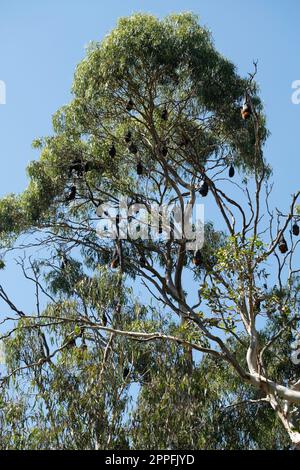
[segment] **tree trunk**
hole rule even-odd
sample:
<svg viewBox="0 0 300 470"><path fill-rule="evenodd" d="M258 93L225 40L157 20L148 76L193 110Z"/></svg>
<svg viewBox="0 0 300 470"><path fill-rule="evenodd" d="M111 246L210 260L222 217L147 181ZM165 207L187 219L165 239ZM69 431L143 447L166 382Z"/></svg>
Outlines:
<svg viewBox="0 0 300 470"><path fill-rule="evenodd" d="M294 450L300 450L300 432L291 432L290 435L290 437L294 447Z"/></svg>

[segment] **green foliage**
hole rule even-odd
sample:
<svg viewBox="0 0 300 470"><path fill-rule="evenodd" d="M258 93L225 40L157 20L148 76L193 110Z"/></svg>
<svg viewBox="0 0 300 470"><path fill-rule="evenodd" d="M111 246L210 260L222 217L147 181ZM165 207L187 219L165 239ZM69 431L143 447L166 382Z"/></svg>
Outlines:
<svg viewBox="0 0 300 470"><path fill-rule="evenodd" d="M124 136L129 127L137 143L140 156L149 171L160 166L154 151L158 140L172 140L173 147L168 158L178 173L183 175L188 170L197 173L208 158L220 156L224 145L233 158L235 165L251 171L262 163L253 158L254 129L251 123L244 124L240 116L240 106L250 81L238 77L234 65L215 51L209 32L198 24L198 18L188 12L177 15L170 15L161 20L147 14L136 14L130 17L120 19L116 28L100 43L93 43L83 61L77 68L73 85L74 100L59 110L53 117L55 136L33 141L34 148L41 149L41 158L28 166L30 181L27 189L20 197L10 196L0 201L0 221L2 234L18 234L30 227L56 223L63 214L64 192L71 179L70 166L76 158L90 163L92 167L83 180L77 181L79 193L86 204L71 210L80 219L91 215L92 204L91 195L96 187L109 194L132 194L137 186L132 173L133 158L124 142ZM252 81L251 88L252 98L261 119L259 130L261 145L267 135L261 115L261 105L256 93L256 85ZM160 115L166 103L169 109L168 130ZM112 160L107 153L112 141L116 143L118 155ZM125 109L128 99L132 99L135 105L131 116ZM184 152L180 148L180 142L186 136L191 143ZM211 120L202 126L200 116L209 116ZM186 166L182 168L182 151L184 155Z"/></svg>
<svg viewBox="0 0 300 470"><path fill-rule="evenodd" d="M208 357L201 361L199 365L194 368L192 374L185 373L182 361L182 355L176 354L164 348L158 353L157 361L164 354L164 361L159 362L159 371L153 374L151 382L145 384L141 391L131 425L135 449L204 449L208 450L263 449L281 449L288 446L288 441L280 424L266 404L251 404L250 400L260 399L260 394L241 383L229 367L222 362L213 360Z"/></svg>
<svg viewBox="0 0 300 470"><path fill-rule="evenodd" d="M20 376L21 384L15 383L15 399L3 394L0 406L0 445L1 449L14 448L45 449L49 448L68 449L113 448L150 449L276 449L289 448L288 441L279 423L266 403L250 403L263 397L260 391L250 388L239 380L233 370L224 362L207 357L199 358L192 371L187 366L184 349L173 343L159 341L153 344L136 343L116 337L114 341L113 352L109 355L102 375L103 352L90 337L86 337L88 349L82 347L81 329L75 326L72 330L77 338L75 347L65 349L55 363L48 363L33 369L26 379L31 385L24 394L24 377ZM39 344L39 336L32 332L26 337L21 328L10 343L10 347L21 352L22 360L26 360L24 354L33 354L35 344ZM271 352L274 371L280 371L276 357L287 358L285 337L277 349ZM228 346L234 348L239 359L243 362L246 353L240 345L231 342ZM147 331L162 327L159 318L154 316L151 323L149 316ZM130 386L133 382L139 384L135 401L131 402ZM65 335L65 328L57 326L54 338ZM130 366L130 376L124 380L123 369L126 364ZM284 374L289 366L286 358L281 369ZM127 327L138 324L127 316ZM32 409L31 396L35 397L36 404ZM169 333L175 334L175 325ZM11 367L17 367L16 363L9 363ZM34 358L26 356L29 362ZM21 322L23 328L27 323Z"/></svg>
<svg viewBox="0 0 300 470"><path fill-rule="evenodd" d="M193 342L196 348L210 348L213 334L219 335L242 367L246 367L247 340L240 334L241 322L239 315L241 291L251 291L248 309L258 315L260 303L275 322L259 332L259 341L267 341L285 325L288 333L266 351L267 373L283 382L296 372L287 362L287 350L298 302L299 285L269 289L262 285L267 276L265 268L254 264L266 258L266 246L257 235L247 238L244 232L229 236L216 230L211 222L206 224L201 266L191 267L192 253L188 253L183 242L130 239L123 243L100 239L95 228L101 217L95 211L104 202L116 205L122 195L129 203L180 202L189 194L196 201L199 182L206 171L226 171L229 161L244 173L269 176L262 150L267 134L262 106L255 81L239 77L233 64L216 51L209 32L199 24L196 16L185 12L159 20L151 15L137 14L119 20L116 28L100 43L93 43L75 72L72 101L53 115L54 136L34 140L33 147L40 151L40 158L28 165L29 186L20 196L8 195L0 201L0 235L3 248L12 248L19 236L31 233L34 246L41 248L34 261L29 257L31 273L20 263L26 278L34 281L37 313L24 315L6 297L2 296L17 316L12 329L5 336L7 377L1 384L3 391L0 403L0 448L57 449L234 449L281 448L288 443L266 403L248 403L263 397L261 393L240 380L228 364L212 358L198 357L194 363L187 342ZM160 282L165 293L158 289L158 303L165 302L161 312L153 299L146 306L134 300L131 283L139 278ZM181 323L175 315L186 297L180 279L189 269L199 295L194 322L184 309ZM246 93L250 94L256 115L248 121L241 120L240 109ZM117 245L121 262L117 273L110 266L112 251ZM135 175L138 160L144 166L146 178ZM130 130L137 154L124 138ZM177 289L175 297L167 288L173 278ZM173 337L164 341L157 337L156 332ZM72 200L66 197L72 187L77 190ZM297 294L293 299L287 294L291 287ZM136 332L152 335L137 338ZM252 281L255 275L259 280L256 286ZM109 151L114 144L116 155ZM211 179L210 192L215 190ZM42 307L39 295L44 295Z"/></svg>

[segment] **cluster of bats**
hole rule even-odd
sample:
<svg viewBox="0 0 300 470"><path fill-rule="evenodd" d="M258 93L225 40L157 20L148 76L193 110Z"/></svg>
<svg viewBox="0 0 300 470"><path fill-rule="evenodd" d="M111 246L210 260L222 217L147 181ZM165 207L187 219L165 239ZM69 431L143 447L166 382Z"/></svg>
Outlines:
<svg viewBox="0 0 300 470"><path fill-rule="evenodd" d="M95 166L92 162L83 162L78 159L71 163L69 170L69 175L71 176L74 170L78 176L82 176L86 172L90 171L99 167L99 164ZM128 146L129 152L135 155L138 153L138 148L133 139L132 131L128 130L124 137L125 142ZM253 113L252 106L246 95L244 104L241 109L241 115L243 120L248 120ZM203 171L199 187L199 192L202 197L206 197L209 190L209 186L205 175ZM120 266L120 256L117 248L115 249L111 263L111 268L115 269ZM192 259L193 264L196 266L200 266L203 262L202 256L200 250L196 250ZM67 202L74 200L76 196L76 186L72 186L66 197ZM279 242L279 249L282 253L286 253L288 249L286 241L283 236L282 236ZM139 158L136 167L137 176L143 175L144 171L143 164ZM113 143L107 152L112 159L117 155L117 149ZM126 104L126 109L129 113L134 109L135 105L131 97ZM168 109L165 107L161 113L161 118L163 121L167 121L169 117ZM231 163L229 168L228 177L233 178L235 174L235 170L233 164ZM160 151L163 156L167 156L168 150L167 145L162 145ZM299 226L295 223L293 227L293 234L298 237L299 234ZM141 256L140 263L141 267L146 267L146 259ZM182 145L187 145L189 141L186 138Z"/></svg>

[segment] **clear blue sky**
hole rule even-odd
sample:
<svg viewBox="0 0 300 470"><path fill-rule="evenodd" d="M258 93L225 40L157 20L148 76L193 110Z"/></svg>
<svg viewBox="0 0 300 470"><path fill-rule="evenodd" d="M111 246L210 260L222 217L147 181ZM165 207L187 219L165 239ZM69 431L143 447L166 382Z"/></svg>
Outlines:
<svg viewBox="0 0 300 470"><path fill-rule="evenodd" d="M141 11L161 16L171 12L192 11L200 16L200 22L208 27L212 32L217 49L236 64L240 73L244 75L252 69L252 59L259 59L258 80L268 119L268 126L272 134L266 149L266 155L274 170L275 187L274 198L282 208L287 207L290 193L300 188L299 167L299 147L300 107L291 103L291 83L300 78L300 58L299 54L300 34L299 22L300 14L300 0L251 0L219 0L125 1L111 0L107 3L96 0L0 0L0 79L5 81L7 88L7 105L0 105L0 153L1 157L0 188L0 197L9 192L21 192L27 184L25 169L28 162L39 155L30 146L34 138L51 133L51 115L62 105L69 101L73 73L76 65L84 56L84 48L90 40L100 40L115 24L118 17ZM0 274L0 283L8 285L10 293L15 291L16 270L11 268ZM30 305L23 282L19 281L17 298L21 304Z"/></svg>

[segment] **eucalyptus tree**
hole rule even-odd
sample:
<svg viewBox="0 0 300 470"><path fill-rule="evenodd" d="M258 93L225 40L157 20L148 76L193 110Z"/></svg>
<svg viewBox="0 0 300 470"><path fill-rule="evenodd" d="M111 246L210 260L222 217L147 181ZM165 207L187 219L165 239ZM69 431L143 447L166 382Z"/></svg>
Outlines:
<svg viewBox="0 0 300 470"><path fill-rule="evenodd" d="M38 258L30 262L37 293L44 293L48 305L38 307L35 316L19 310L2 288L1 296L13 311L14 329L6 333L7 350L24 330L29 337L22 345L22 354L9 356L8 378L37 369L55 368L72 342L85 336L96 341L102 356L111 348L115 351L124 337L140 342L166 341L185 349L185 370L192 374L194 350L229 364L243 385L261 391L257 404L267 402L284 427L293 444L297 447L300 440L298 416L300 385L297 368L288 368L285 375L277 375L276 356L270 353L283 336L290 336L298 324L298 284L295 263L296 242L289 250L286 239L289 228L296 215L298 193L294 195L288 213L273 212L270 206L269 169L263 155L263 147L268 134L255 80L257 64L247 78L239 77L233 64L216 51L209 33L192 14L171 15L159 20L149 15L138 14L119 20L117 27L99 43L93 43L75 73L72 101L53 116L54 135L36 140L33 145L40 150L40 157L28 166L29 186L21 195L9 195L0 201L1 236L3 251L28 247L29 255L38 246ZM166 319L174 316L180 321L173 333L168 329L157 329L145 316L128 317L123 291L128 281L137 296L140 286L162 306ZM187 204L190 212L202 200L214 204L219 215L216 223L205 225L205 243L201 248L197 224L189 234L184 223ZM98 298L99 286L109 273L115 281L105 283L112 299L109 315L105 315L105 292ZM67 338L56 348L50 331L55 331L58 322ZM268 316L275 321L272 335L264 336L260 330ZM113 218L114 237L101 238L106 231ZM164 210L172 204L170 224L165 224ZM125 219L119 205L125 202L131 216ZM31 333L39 338L34 347L29 341ZM144 237L150 233L156 224L156 237ZM243 346L244 356L237 353L238 342ZM234 180L236 169L244 176ZM24 266L25 275L32 277Z"/></svg>

